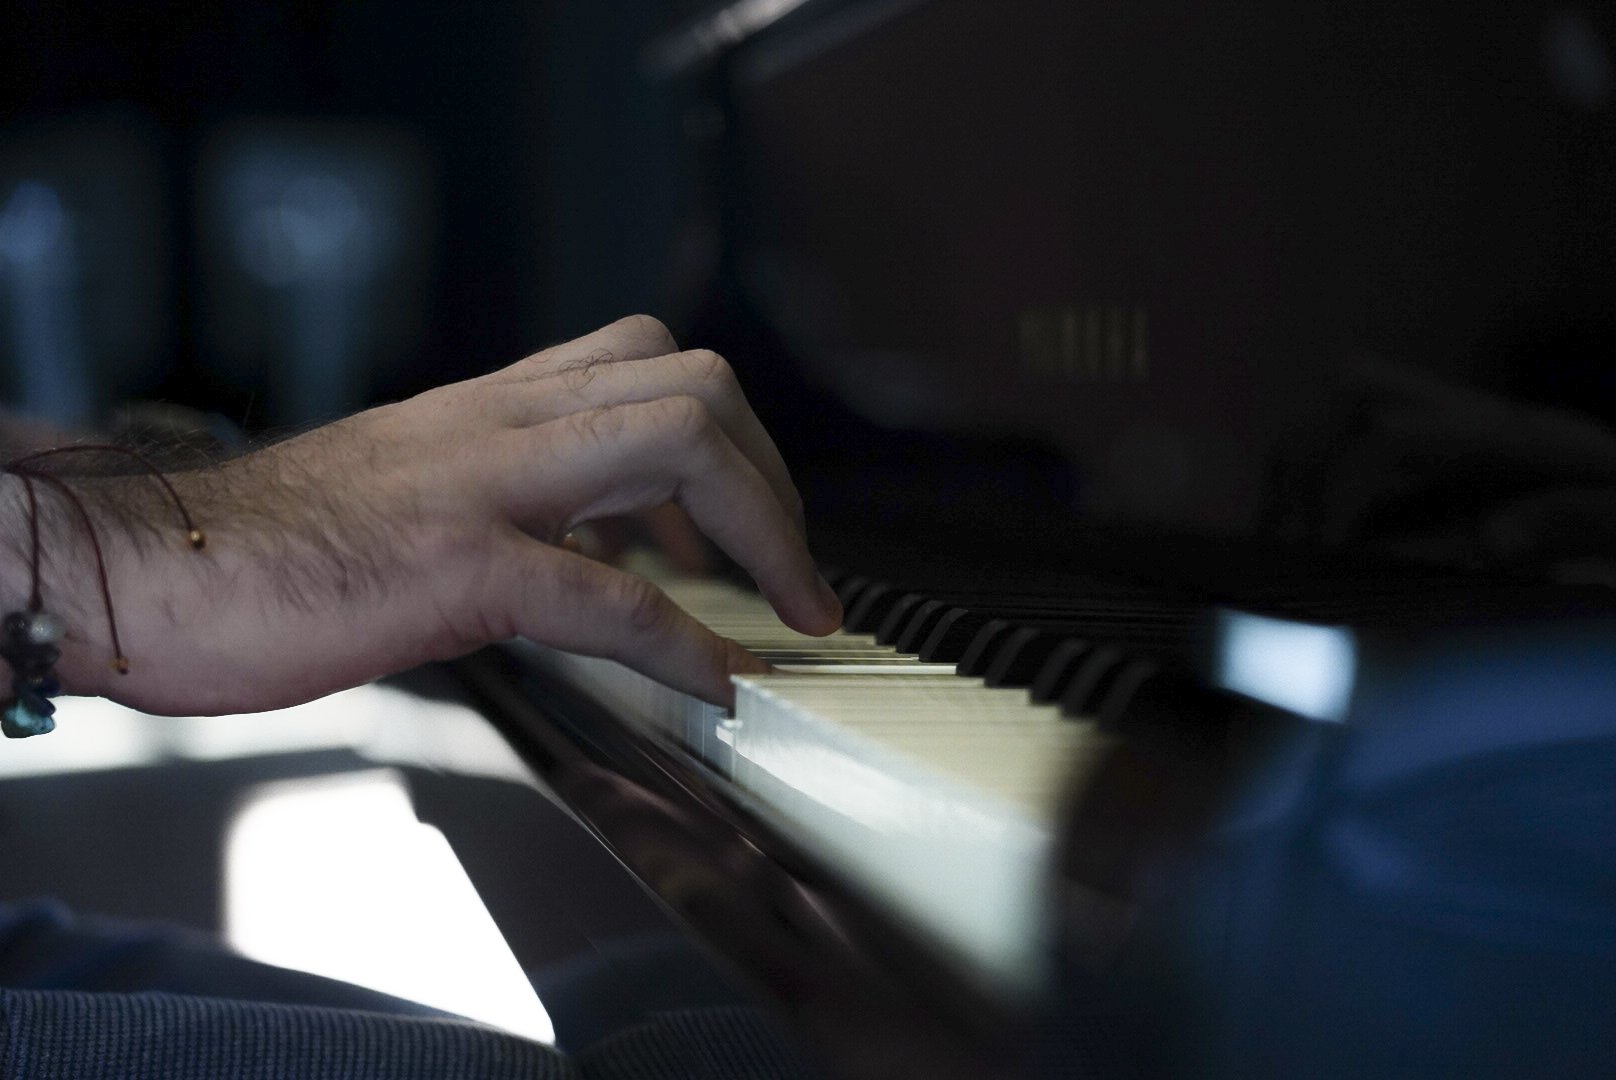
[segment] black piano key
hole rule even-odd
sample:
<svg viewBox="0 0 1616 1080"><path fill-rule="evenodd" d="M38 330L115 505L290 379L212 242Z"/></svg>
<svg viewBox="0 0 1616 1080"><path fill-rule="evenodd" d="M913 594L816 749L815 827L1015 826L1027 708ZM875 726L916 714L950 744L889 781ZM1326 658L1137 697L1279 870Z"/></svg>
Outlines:
<svg viewBox="0 0 1616 1080"><path fill-rule="evenodd" d="M987 685L1001 687L1027 687L1036 679L1046 660L1065 638L1061 635L1050 634L1030 627L1017 630L1006 639L984 677Z"/></svg>
<svg viewBox="0 0 1616 1080"><path fill-rule="evenodd" d="M994 648L1003 637L1013 630L1012 624L1002 619L991 619L982 625L966 649L957 665L957 673L964 676L982 677L993 658Z"/></svg>
<svg viewBox="0 0 1616 1080"><path fill-rule="evenodd" d="M863 592L873 584L872 579L862 575L850 575L832 588L843 605L844 611L849 610L857 601Z"/></svg>
<svg viewBox="0 0 1616 1080"><path fill-rule="evenodd" d="M990 686L1001 687L1009 684L1007 677L1012 666L1016 663L1025 647L1038 636L1038 632L1028 627L1022 626L1013 628L1008 634L1003 636L994 648L992 657L983 674L984 681Z"/></svg>
<svg viewBox="0 0 1616 1080"><path fill-rule="evenodd" d="M919 644L924 641L931 628L950 607L939 600L928 600L915 608L900 632L894 640L895 647L901 652L912 653L918 652Z"/></svg>
<svg viewBox="0 0 1616 1080"><path fill-rule="evenodd" d="M1076 669L1047 662L1058 649L1064 662L1074 658L1072 646L1061 647L1068 638L1115 644L1146 655L1166 656L1184 652L1203 604L1180 597L1077 578L1065 580L1052 590L1044 580L1025 580L1011 572L990 582L974 578L967 589L948 579L881 580L862 575L843 576L836 587L847 614L843 624L851 632L872 633L878 642L933 662L957 663L962 674L987 677L991 668L993 684L1035 686L1048 702L1059 700ZM1001 624L985 638L982 631L993 622Z"/></svg>
<svg viewBox="0 0 1616 1080"><path fill-rule="evenodd" d="M1126 661L1112 669L1109 679L1103 677L1094 692L1099 698L1093 714L1102 726L1113 726L1119 723L1137 693L1144 684L1159 675L1161 667L1153 661L1136 659Z"/></svg>
<svg viewBox="0 0 1616 1080"><path fill-rule="evenodd" d="M1177 644L1183 642L1196 626L1201 607L1186 605L1131 607L1099 602L1086 604L1069 602L1035 604L966 600L957 596L928 596L952 608L964 608L983 619L999 618L1016 624L1052 628L1058 625L1070 625L1076 632L1100 638L1111 638L1139 643Z"/></svg>
<svg viewBox="0 0 1616 1080"><path fill-rule="evenodd" d="M1092 643L1086 639L1069 637L1062 640L1045 660L1029 689L1030 699L1037 704L1048 704L1058 701L1075 673L1083 656L1093 649Z"/></svg>
<svg viewBox="0 0 1616 1080"><path fill-rule="evenodd" d="M902 595L891 607L875 632L877 643L890 646L901 631L913 609L926 601L927 597L915 592L909 592Z"/></svg>
<svg viewBox="0 0 1616 1080"><path fill-rule="evenodd" d="M1097 648L1081 660L1076 671L1060 699L1061 710L1068 715L1084 717L1092 716L1099 703L1096 699L1096 692L1104 678L1127 659L1121 650L1113 646L1105 645Z"/></svg>
<svg viewBox="0 0 1616 1080"><path fill-rule="evenodd" d="M881 582L873 585L863 591L855 603L845 608L844 628L850 632L861 633L870 633L879 626L892 606L903 594L889 583Z"/></svg>
<svg viewBox="0 0 1616 1080"><path fill-rule="evenodd" d="M945 612L932 627L930 632L918 650L919 659L929 662L958 663L972 639L989 617L964 607L956 606Z"/></svg>

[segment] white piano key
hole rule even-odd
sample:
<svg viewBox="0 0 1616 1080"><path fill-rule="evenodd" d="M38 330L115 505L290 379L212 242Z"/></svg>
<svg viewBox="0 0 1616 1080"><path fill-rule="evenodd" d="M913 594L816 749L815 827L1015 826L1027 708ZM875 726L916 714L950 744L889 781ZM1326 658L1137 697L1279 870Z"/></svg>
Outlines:
<svg viewBox="0 0 1616 1080"><path fill-rule="evenodd" d="M722 775L855 886L923 929L934 943L1004 991L1036 985L1049 952L1048 925L1042 906L1051 869L1052 831L1071 780L1107 743L1092 724L1062 716L1057 707L1032 705L1023 691L987 687L980 679L959 677L951 665L925 663L860 633L813 638L783 626L761 597L724 583L673 579L660 582L670 597L710 628L736 640L776 667L773 674L736 678L736 715L660 686L615 663L536 649L538 661L629 722L681 745Z"/></svg>
<svg viewBox="0 0 1616 1080"><path fill-rule="evenodd" d="M970 702L1012 693L965 686L959 714L928 721L917 711L911 719L882 718L880 704L867 707L854 694L848 679L870 681L870 677L837 677L842 686L822 688L819 702L798 697L801 683L817 677L737 677L736 782L787 823L795 837L908 920L921 925L936 942L1006 989L1037 983L1051 944L1041 898L1052 873L1051 823L1071 775L1103 744L1091 725L1051 719L1046 715L1015 717L1009 708L975 721L967 714ZM888 680L902 685L868 691L882 702L896 703L912 688L918 700L948 700L943 687L912 685L916 679ZM823 690L849 691L843 702Z"/></svg>

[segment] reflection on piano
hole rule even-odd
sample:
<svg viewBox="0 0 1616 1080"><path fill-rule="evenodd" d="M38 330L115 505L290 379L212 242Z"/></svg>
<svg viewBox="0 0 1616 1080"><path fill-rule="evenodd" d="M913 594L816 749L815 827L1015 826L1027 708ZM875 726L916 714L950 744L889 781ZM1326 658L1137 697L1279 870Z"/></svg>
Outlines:
<svg viewBox="0 0 1616 1080"><path fill-rule="evenodd" d="M1468 588L1447 597L1470 611L1459 619L1432 583L1419 597L1439 613L1369 631L1225 609L1152 602L1143 590L1095 589L1063 607L1057 589L1024 625L1015 603L979 590L915 604L912 617L818 641L783 628L754 593L724 583L663 579L669 594L704 621L772 660L776 675L740 678L734 715L671 691L611 662L522 647L514 670L478 660L468 670L563 794L644 879L788 1004L809 1031L843 1049L847 1075L885 1075L918 1044L940 1055L926 1075L997 1076L1076 1066L1224 1074L1263 1052L1277 1074L1382 1072L1399 1063L1516 1072L1561 1053L1573 1068L1599 1043L1616 984L1604 969L1611 937L1609 814L1615 732L1602 707L1616 679L1602 662L1616 645L1608 596L1584 592ZM1384 1059L1336 1056L1417 993L1446 994L1453 1031L1421 1025L1418 1056L1394 1038ZM943 651L993 675L899 651L891 640L919 631L938 608L979 628ZM1470 1024L1526 965L1557 988L1478 1032ZM1015 663L1051 624L1066 633L1038 666ZM880 583L841 576L850 610ZM1446 982L1460 973L1503 981L1459 993ZM1410 972L1405 948L1434 946L1441 952ZM1545 1009L1578 1038L1544 1037ZM1528 602L1549 624L1530 630L1517 621ZM1103 1011L1074 1020L1060 1010L1072 1000Z"/></svg>
<svg viewBox="0 0 1616 1080"><path fill-rule="evenodd" d="M1058 794L1092 734L1089 725L1062 722L1056 707L1030 705L1023 695L957 676L953 665L926 663L868 635L840 632L827 639L812 639L781 626L761 598L730 585L669 580L669 594L705 623L749 647L778 667L776 675L738 680L734 716L667 690L610 662L542 652L537 662L614 704L617 713L685 748L831 862L971 961L985 975L1013 986L1034 978L1048 951L1037 903L1047 871Z"/></svg>
<svg viewBox="0 0 1616 1080"><path fill-rule="evenodd" d="M599 661L524 648L467 662L465 675L559 794L689 925L778 1003L839 1075L961 1077L1071 1075L1599 1075L1616 1053L1616 603L1609 557L1550 565L1498 559L1496 506L1546 490L1610 486L1616 471L1607 430L1556 412L1553 387L1605 385L1578 365L1613 344L1607 302L1616 274L1616 78L1609 11L1261 4L1238 14L1157 2L1109 10L1057 0L812 0L718 7L650 50L647 63L687 96L707 186L691 217L690 339L728 355L793 467L849 617L843 633L818 641L785 632L744 587L669 579L676 600L776 664L776 674L740 679L732 717Z"/></svg>

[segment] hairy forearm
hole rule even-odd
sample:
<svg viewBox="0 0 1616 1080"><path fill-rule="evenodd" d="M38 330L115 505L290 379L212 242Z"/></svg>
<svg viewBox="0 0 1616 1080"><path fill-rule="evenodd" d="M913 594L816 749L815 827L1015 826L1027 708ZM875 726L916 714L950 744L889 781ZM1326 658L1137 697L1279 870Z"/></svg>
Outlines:
<svg viewBox="0 0 1616 1080"><path fill-rule="evenodd" d="M106 695L154 712L250 711L293 703L427 659L456 654L493 636L486 623L451 625L438 614L445 602L426 584L436 567L449 577L443 537L464 527L464 514L422 493L420 455L392 454L382 409L234 459L170 474L167 479L189 515L183 517L166 488L144 472L110 476L85 470L121 462L86 458L58 474L83 503L103 551L120 648L114 648L87 531L67 497L38 481L46 605L70 623L60 670L66 692ZM187 542L192 522L208 539L200 553ZM26 560L14 541L7 584ZM14 535L27 539L26 523L13 502ZM117 673L114 658L121 652L130 661L127 675Z"/></svg>
<svg viewBox="0 0 1616 1080"><path fill-rule="evenodd" d="M761 670L760 661L693 621L650 583L563 550L557 543L576 524L677 502L712 539L750 573L787 622L805 632L828 633L841 614L833 593L818 577L804 541L800 501L776 452L722 360L709 352L678 353L660 323L632 318L485 376L363 413L230 461L172 474L173 490L208 543L193 551L189 527L162 484L141 472L91 476L89 455L54 456L48 462L81 501L104 555L107 589L129 673L119 674L89 533L72 500L50 483L37 481L41 600L68 624L58 670L67 692L106 695L150 712L255 711L292 704L428 660L448 658L517 634L561 648L618 659L674 686L721 703L731 697L730 673ZM31 582L31 518L22 479L0 477L0 585L9 604L26 605Z"/></svg>

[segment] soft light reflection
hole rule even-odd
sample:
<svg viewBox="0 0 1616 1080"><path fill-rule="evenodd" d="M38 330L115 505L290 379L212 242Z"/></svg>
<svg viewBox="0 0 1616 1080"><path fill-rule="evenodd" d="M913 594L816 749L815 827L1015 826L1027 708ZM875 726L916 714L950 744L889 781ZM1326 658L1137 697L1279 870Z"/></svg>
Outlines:
<svg viewBox="0 0 1616 1080"><path fill-rule="evenodd" d="M828 812L844 816L869 831L893 838L924 832L955 834L957 829L999 844L1028 827L1011 808L956 790L939 780L917 778L894 761L870 762L829 744L802 739L781 738L749 740L743 736L742 745L750 762L766 770L794 793L814 801Z"/></svg>
<svg viewBox="0 0 1616 1080"><path fill-rule="evenodd" d="M368 207L362 205L351 184L336 175L310 173L293 176L273 193L245 209L237 227L236 242L239 257L252 275L273 286L288 286L313 277L328 284L366 278L375 271L379 228Z"/></svg>
<svg viewBox="0 0 1616 1080"><path fill-rule="evenodd" d="M17 184L0 208L0 297L9 309L10 337L9 346L20 410L33 417L61 424L79 424L90 416L93 401L83 342L83 298L74 219L55 188L39 180L25 180Z"/></svg>
<svg viewBox="0 0 1616 1080"><path fill-rule="evenodd" d="M1616 62L1597 26L1585 13L1571 9L1562 9L1549 16L1543 32L1542 47L1550 83L1562 97L1590 111L1600 110L1609 105L1616 82Z"/></svg>
<svg viewBox="0 0 1616 1080"><path fill-rule="evenodd" d="M927 769L855 737L780 698L757 680L737 677L739 724L730 728L737 756L735 780L791 826L798 842L821 855L907 919L925 927L938 941L970 960L1005 992L1016 994L1039 984L1048 955L1041 904L1049 871L1050 838L1045 830L1002 801L967 789Z"/></svg>
<svg viewBox="0 0 1616 1080"><path fill-rule="evenodd" d="M0 212L0 258L19 265L37 264L66 243L68 222L67 214L56 191L52 187L37 181L25 181L18 184Z"/></svg>
<svg viewBox="0 0 1616 1080"><path fill-rule="evenodd" d="M1345 718L1356 678L1356 642L1351 632L1345 628L1302 623L1226 610L1219 613L1216 632L1216 681L1224 688L1319 721L1340 722Z"/></svg>
<svg viewBox="0 0 1616 1080"><path fill-rule="evenodd" d="M56 700L58 727L48 735L20 740L6 740L0 747L0 778L72 773L130 767L170 759L160 724L164 723L100 698L61 698Z"/></svg>
<svg viewBox="0 0 1616 1080"><path fill-rule="evenodd" d="M474 1019L547 1044L555 1040L551 1021L441 832L417 821L401 778L389 769L371 772L263 785L249 800L230 829L226 851L226 929L231 944L255 959L368 987Z"/></svg>
<svg viewBox="0 0 1616 1080"><path fill-rule="evenodd" d="M267 962L350 981L477 1019L543 1042L553 1038L548 1018L441 833L417 820L396 772L382 770L262 786L231 828L226 861L227 924L233 945ZM0 778L132 768L186 760L214 760L347 747L372 760L533 782L520 760L487 721L468 707L429 699L389 686L370 684L276 712L226 717L155 718L99 698L58 698L58 728L48 736L6 742L0 755Z"/></svg>
<svg viewBox="0 0 1616 1080"><path fill-rule="evenodd" d="M686 31L664 43L651 54L650 61L654 69L667 73L672 73L704 60L755 35L803 5L808 0L738 0L705 17Z"/></svg>
<svg viewBox="0 0 1616 1080"><path fill-rule="evenodd" d="M233 298L252 309L238 314L232 333L247 334L260 318L272 338L275 408L284 422L303 423L347 412L362 404L365 374L384 338L397 323L384 299L397 284L410 205L411 164L372 130L356 125L343 138L336 129L309 127L225 137L207 181L209 210L206 226L249 286ZM230 295L231 274L226 276L221 297Z"/></svg>
<svg viewBox="0 0 1616 1080"><path fill-rule="evenodd" d="M467 706L425 698L388 685L365 685L294 707L264 713L217 717L153 717L100 698L58 698L57 729L48 736L7 742L0 754L0 777L129 768L182 760L214 760L347 747L377 762L415 765L531 783L531 775L517 755L481 715Z"/></svg>

